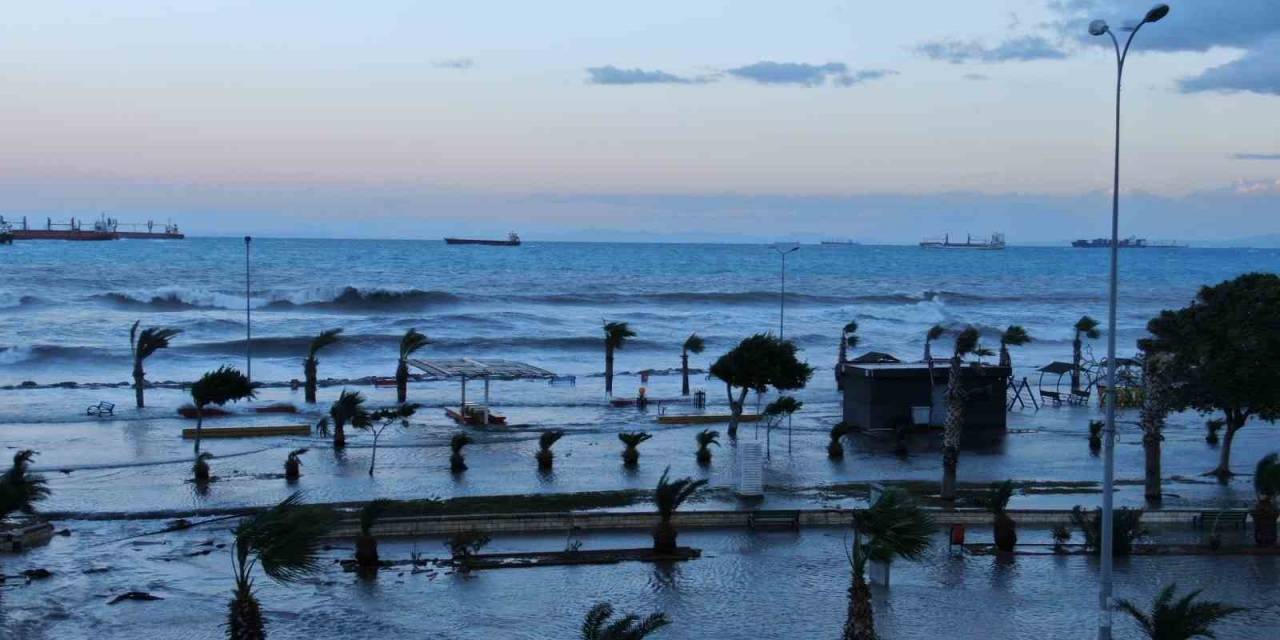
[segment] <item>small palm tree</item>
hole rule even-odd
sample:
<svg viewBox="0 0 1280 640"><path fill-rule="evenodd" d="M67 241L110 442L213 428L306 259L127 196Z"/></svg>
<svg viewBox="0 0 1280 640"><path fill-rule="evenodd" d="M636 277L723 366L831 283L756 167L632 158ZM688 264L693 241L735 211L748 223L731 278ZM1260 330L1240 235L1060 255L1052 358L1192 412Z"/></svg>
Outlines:
<svg viewBox="0 0 1280 640"><path fill-rule="evenodd" d="M963 369L962 364L964 356L975 351L978 347L979 333L974 327L970 326L962 330L956 337L947 383L946 397L947 413L944 428L943 457L943 476L940 498L945 501L953 501L955 497L956 477L958 464L960 440L964 424L964 410L968 394L962 382Z"/></svg>
<svg viewBox="0 0 1280 640"><path fill-rule="evenodd" d="M860 337L856 335L858 328L856 321L851 321L842 328L842 335L838 353L838 362L843 363L847 362L848 350L856 348L860 342Z"/></svg>
<svg viewBox="0 0 1280 640"><path fill-rule="evenodd" d="M35 510L35 503L42 501L50 495L46 479L41 475L29 473L30 462L37 453L33 450L19 450L13 457L13 465L0 479L0 523L4 522L8 517L15 513L32 514Z"/></svg>
<svg viewBox="0 0 1280 640"><path fill-rule="evenodd" d="M204 408L211 404L220 406L243 399L253 399L256 394L248 378L235 368L223 366L214 371L206 373L191 386L191 395L197 418L194 451L198 457L200 451L203 415Z"/></svg>
<svg viewBox="0 0 1280 640"><path fill-rule="evenodd" d="M1275 546L1277 539L1277 511L1275 501L1276 496L1280 494L1280 454L1270 453L1259 460L1255 468L1254 483L1257 503L1252 513L1255 525L1255 541L1258 546L1267 547Z"/></svg>
<svg viewBox="0 0 1280 640"><path fill-rule="evenodd" d="M793 396L782 395L767 405L762 413L766 420L767 452L771 446L771 432L773 427L780 425L781 421L786 418L790 430L792 415L803 407L803 402L797 401Z"/></svg>
<svg viewBox="0 0 1280 640"><path fill-rule="evenodd" d="M392 425L399 424L405 427L409 426L409 420L416 412L420 405L415 403L403 403L393 407L376 410L369 414L369 420L365 422L352 422L355 428L370 431L373 435L372 449L368 474L372 477L375 469L378 443L383 432Z"/></svg>
<svg viewBox="0 0 1280 640"><path fill-rule="evenodd" d="M1144 512L1142 509L1120 508L1113 512L1113 556L1130 556L1134 543L1148 533L1140 521ZM1072 509L1070 517L1073 524L1081 530L1085 549L1095 554L1101 554L1102 526L1101 508L1095 508L1091 513L1083 510L1079 505Z"/></svg>
<svg viewBox="0 0 1280 640"><path fill-rule="evenodd" d="M655 490L654 499L660 518L659 523L653 531L654 549L655 553L674 554L677 548L677 532L672 522L673 513L695 493L710 481L706 479L693 480L690 476L668 482L669 467L667 467L660 478Z"/></svg>
<svg viewBox="0 0 1280 640"><path fill-rule="evenodd" d="M696 457L698 464L702 466L706 466L710 465L712 458L712 454L709 448L710 445L720 446L718 440L720 433L715 430L704 429L695 437L698 445Z"/></svg>
<svg viewBox="0 0 1280 640"><path fill-rule="evenodd" d="M554 461L554 453L551 447L566 434L563 430L548 430L541 433L539 437L539 449L535 456L536 458L539 470L543 472L548 472L553 469Z"/></svg>
<svg viewBox="0 0 1280 640"><path fill-rule="evenodd" d="M338 449L344 448L346 443L345 428L348 424L357 429L366 429L370 427L374 417L364 406L365 398L361 392L343 389L339 397L330 407L329 416L321 420L321 431L326 432L331 424L333 433L333 448Z"/></svg>
<svg viewBox="0 0 1280 640"><path fill-rule="evenodd" d="M323 331L313 338L309 344L308 355L304 362L305 394L305 401L309 403L316 403L317 376L318 359L317 355L319 351L339 341L342 331L341 327Z"/></svg>
<svg viewBox="0 0 1280 640"><path fill-rule="evenodd" d="M179 329L150 327L143 330L139 333L140 319L132 325L130 332L130 343L133 360L133 369L132 373L134 381L136 406L142 409L144 405L145 372L143 366L144 361L157 351L168 347L171 339L183 332Z"/></svg>
<svg viewBox="0 0 1280 640"><path fill-rule="evenodd" d="M870 588L865 578L867 562L872 561L888 563L897 558L917 561L930 546L936 526L931 517L899 490L887 490L874 505L854 514L855 541L849 559L853 572L852 582L848 594L848 610L842 636L843 640L872 640L876 638Z"/></svg>
<svg viewBox="0 0 1280 640"><path fill-rule="evenodd" d="M1147 638L1151 640L1189 640L1197 637L1216 638L1212 628L1218 621L1246 609L1214 601L1197 600L1202 590L1191 591L1175 601L1176 583L1170 583L1158 594L1149 611L1141 609L1130 600L1119 600L1116 608L1132 617Z"/></svg>
<svg viewBox="0 0 1280 640"><path fill-rule="evenodd" d="M1073 352L1071 379L1072 391L1080 391L1080 383L1081 366L1083 358L1082 347L1082 338L1093 340L1099 338L1101 334L1098 329L1099 322L1087 315L1083 315L1074 325Z"/></svg>
<svg viewBox="0 0 1280 640"><path fill-rule="evenodd" d="M1001 334L1000 341L1000 346L999 365L1003 367L1013 367L1009 349L1010 346L1022 346L1032 341L1032 338L1025 328L1019 325L1011 325Z"/></svg>
<svg viewBox="0 0 1280 640"><path fill-rule="evenodd" d="M1102 445L1102 433L1105 423L1100 420L1091 420L1088 424L1089 433L1088 438L1088 442L1091 453L1096 456L1100 450Z"/></svg>
<svg viewBox="0 0 1280 640"><path fill-rule="evenodd" d="M197 455L192 469L194 481L199 484L208 483L211 479L211 470L207 461L215 456L211 453L206 451Z"/></svg>
<svg viewBox="0 0 1280 640"><path fill-rule="evenodd" d="M451 471L456 474L468 470L462 451L465 446L474 442L473 438L468 434L464 432L457 432L451 438L450 443L451 455L450 459Z"/></svg>
<svg viewBox="0 0 1280 640"><path fill-rule="evenodd" d="M618 434L618 438L625 446L622 456L625 466L632 467L638 463L639 453L637 447L642 443L652 438L650 433L642 432L623 432Z"/></svg>
<svg viewBox="0 0 1280 640"><path fill-rule="evenodd" d="M694 332L683 342L681 359L682 363L682 395L687 396L690 394L689 376L689 353L698 354L703 352L705 348L705 343L704 339Z"/></svg>
<svg viewBox="0 0 1280 640"><path fill-rule="evenodd" d="M842 422L833 426L829 433L830 440L827 448L828 456L831 460L842 460L844 456L844 448L842 442L843 438L853 432L852 427Z"/></svg>
<svg viewBox="0 0 1280 640"><path fill-rule="evenodd" d="M1007 505L1013 494L1014 487L1012 480L1007 480L1001 483L993 483L985 496L980 499L983 507L993 514L993 530L995 546L1001 551L1008 552L1013 552L1017 542L1016 522L1007 514Z"/></svg>
<svg viewBox="0 0 1280 640"><path fill-rule="evenodd" d="M609 603L598 603L586 614L581 630L582 640L641 640L661 628L668 625L671 621L662 613L654 613L642 619L637 615L628 614L616 620L611 621L615 611Z"/></svg>
<svg viewBox="0 0 1280 640"><path fill-rule="evenodd" d="M606 394L611 396L613 386L614 354L615 350L621 350L629 339L637 335L626 322L606 322L603 326L605 350L605 378Z"/></svg>
<svg viewBox="0 0 1280 640"><path fill-rule="evenodd" d="M303 506L298 493L294 493L279 504L241 521L235 530L232 559L235 576L235 589L228 616L228 637L232 640L261 640L267 637L260 605L253 591L253 569L259 566L267 576L280 583L295 583L323 571L320 555L323 545L323 538L329 531L333 520L331 512L321 508Z"/></svg>
<svg viewBox="0 0 1280 640"><path fill-rule="evenodd" d="M366 571L371 570L376 571L379 565L378 541L372 533L372 529L380 517L386 513L394 505L394 501L387 499L375 499L362 507L359 513L359 534L356 539L355 558L359 567Z"/></svg>
<svg viewBox="0 0 1280 640"><path fill-rule="evenodd" d="M395 376L397 392L397 402L404 404L407 399L407 386L409 375L408 360L414 353L429 344L427 336L419 332L414 328L410 328L401 339L399 347L399 358Z"/></svg>
<svg viewBox="0 0 1280 640"><path fill-rule="evenodd" d="M301 474L300 469L302 465L300 456L308 452L309 448L300 448L294 450L289 453L284 466L285 470L285 478L288 480L297 480Z"/></svg>

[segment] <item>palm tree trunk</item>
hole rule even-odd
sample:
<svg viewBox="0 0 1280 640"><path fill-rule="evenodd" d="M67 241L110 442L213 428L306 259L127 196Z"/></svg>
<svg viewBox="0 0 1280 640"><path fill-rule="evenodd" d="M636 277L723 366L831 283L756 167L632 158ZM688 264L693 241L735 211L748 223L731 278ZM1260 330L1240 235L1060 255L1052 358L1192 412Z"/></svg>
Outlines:
<svg viewBox="0 0 1280 640"><path fill-rule="evenodd" d="M1148 502L1157 503L1162 501L1161 458L1161 445L1162 437L1158 431L1147 431L1143 437L1143 442L1145 465L1144 497Z"/></svg>
<svg viewBox="0 0 1280 640"><path fill-rule="evenodd" d="M999 366L1004 367L1012 368L1011 355L1007 345L1002 342L1001 344L999 356Z"/></svg>
<svg viewBox="0 0 1280 640"><path fill-rule="evenodd" d="M202 433L203 409L201 404L196 404L195 407L197 419L196 428L196 434L194 446L194 451L197 457L200 452L201 437Z"/></svg>
<svg viewBox="0 0 1280 640"><path fill-rule="evenodd" d="M1226 413L1227 419L1224 436L1222 440L1219 464L1210 474L1224 480L1235 474L1230 471L1230 460L1231 448L1235 433L1244 426L1246 418L1238 415L1234 410Z"/></svg>
<svg viewBox="0 0 1280 640"><path fill-rule="evenodd" d="M230 602L227 627L229 640L265 640L266 636L264 623L260 605L254 596L248 588L237 589L234 599Z"/></svg>
<svg viewBox="0 0 1280 640"><path fill-rule="evenodd" d="M689 375L688 360L688 356L687 352L683 352L681 357L682 361L682 395L686 396L690 395Z"/></svg>
<svg viewBox="0 0 1280 640"><path fill-rule="evenodd" d="M305 389L305 401L308 403L316 403L317 379L317 369L318 361L313 358L308 358L304 365Z"/></svg>
<svg viewBox="0 0 1280 640"><path fill-rule="evenodd" d="M842 636L842 640L876 640L877 636L874 629L874 615L869 587L861 573L855 573L852 583L849 589L849 599L847 617Z"/></svg>
<svg viewBox="0 0 1280 640"><path fill-rule="evenodd" d="M403 405L407 400L407 385L409 374L406 360L400 360L395 373L397 393L397 402Z"/></svg>
<svg viewBox="0 0 1280 640"><path fill-rule="evenodd" d="M334 427L333 448L338 449L345 448L345 441L344 420L334 420Z"/></svg>
<svg viewBox="0 0 1280 640"><path fill-rule="evenodd" d="M134 365L133 374L136 404L137 408L144 408L145 404L144 398L145 374L140 360L136 360Z"/></svg>
<svg viewBox="0 0 1280 640"><path fill-rule="evenodd" d="M1078 332L1073 342L1072 370L1071 371L1071 391L1080 391L1080 369L1082 358L1082 344Z"/></svg>
<svg viewBox="0 0 1280 640"><path fill-rule="evenodd" d="M951 501L955 499L956 478L958 465L960 438L963 429L965 393L961 383L962 369L959 355L952 358L947 385L946 397L947 401L947 414L944 429L943 464L943 477L940 496L942 500Z"/></svg>
<svg viewBox="0 0 1280 640"><path fill-rule="evenodd" d="M613 347L606 345L605 364L605 385L606 395L612 396L613 386L613 374L614 362Z"/></svg>

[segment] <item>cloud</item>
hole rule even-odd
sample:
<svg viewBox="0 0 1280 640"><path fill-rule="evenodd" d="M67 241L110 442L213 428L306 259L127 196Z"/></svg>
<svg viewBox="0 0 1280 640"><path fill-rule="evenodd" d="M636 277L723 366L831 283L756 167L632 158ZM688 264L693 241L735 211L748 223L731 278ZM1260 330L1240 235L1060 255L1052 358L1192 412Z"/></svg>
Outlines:
<svg viewBox="0 0 1280 640"><path fill-rule="evenodd" d="M1234 187L1234 193L1242 195L1263 195L1280 194L1280 179L1272 180L1241 180L1236 183Z"/></svg>
<svg viewBox="0 0 1280 640"><path fill-rule="evenodd" d="M1066 58L1067 54L1065 50L1043 37L1028 35L1008 39L993 47L988 47L975 40L940 39L924 43L916 47L918 52L934 60L943 60L956 64L971 62L994 63L1013 61L1025 61Z"/></svg>
<svg viewBox="0 0 1280 640"><path fill-rule="evenodd" d="M967 80L976 81L984 81L989 79L988 75L977 73L966 73L961 77Z"/></svg>
<svg viewBox="0 0 1280 640"><path fill-rule="evenodd" d="M435 67L447 69L470 69L474 64L474 59L467 57L461 57L459 58L445 59L435 61L431 64Z"/></svg>
<svg viewBox="0 0 1280 640"><path fill-rule="evenodd" d="M692 84L708 81L703 78L690 78L679 76L659 70L623 69L610 65L587 68L589 84L608 85L665 84Z"/></svg>
<svg viewBox="0 0 1280 640"><path fill-rule="evenodd" d="M1208 91L1233 92L1250 92L1259 94L1280 95L1280 36L1249 51L1241 58L1225 64L1207 69L1198 75L1182 79L1178 85L1180 90L1185 93Z"/></svg>
<svg viewBox="0 0 1280 640"><path fill-rule="evenodd" d="M872 69L853 71L844 63L833 62L820 65L766 61L762 61L748 65L725 70L728 75L762 84L773 85L793 85L807 87L823 86L829 79L835 85L846 87L896 74L894 70L882 69Z"/></svg>
<svg viewBox="0 0 1280 640"><path fill-rule="evenodd" d="M1241 160L1280 160L1280 153L1235 153L1230 156L1232 159Z"/></svg>

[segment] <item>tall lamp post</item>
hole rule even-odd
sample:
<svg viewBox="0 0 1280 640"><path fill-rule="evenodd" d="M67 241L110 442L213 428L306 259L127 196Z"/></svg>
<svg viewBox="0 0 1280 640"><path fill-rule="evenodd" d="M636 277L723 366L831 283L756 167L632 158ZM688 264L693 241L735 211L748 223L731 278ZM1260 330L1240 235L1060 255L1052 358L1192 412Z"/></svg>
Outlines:
<svg viewBox="0 0 1280 640"><path fill-rule="evenodd" d="M785 279L786 261L787 255L800 249L800 245L796 243L775 243L772 247L781 257L780 284L779 340L784 338L785 285Z"/></svg>
<svg viewBox="0 0 1280 640"><path fill-rule="evenodd" d="M246 324L246 376L250 381L252 380L251 359L251 320L250 255L251 236L246 235L244 238L245 250L245 287L246 295L245 302Z"/></svg>
<svg viewBox="0 0 1280 640"><path fill-rule="evenodd" d="M1113 532L1114 509L1113 501L1116 392L1116 351L1119 241L1118 222L1121 81L1125 62L1131 44L1138 31L1144 24L1158 22L1170 12L1167 4L1157 4L1147 12L1143 19L1130 29L1125 45L1121 47L1114 33L1104 20L1096 20L1090 23L1088 30L1092 36L1109 35L1115 48L1117 66L1115 112L1115 136L1109 284L1106 411L1104 433L1104 480L1101 531L1101 557L1098 640L1112 639L1113 589Z"/></svg>

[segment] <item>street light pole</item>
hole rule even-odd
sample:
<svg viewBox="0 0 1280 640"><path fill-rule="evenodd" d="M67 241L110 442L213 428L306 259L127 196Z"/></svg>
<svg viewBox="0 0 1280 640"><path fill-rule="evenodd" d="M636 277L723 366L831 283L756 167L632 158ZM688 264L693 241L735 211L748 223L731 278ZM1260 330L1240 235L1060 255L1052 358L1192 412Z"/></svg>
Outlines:
<svg viewBox="0 0 1280 640"><path fill-rule="evenodd" d="M781 256L780 287L779 335L780 340L784 338L785 291L785 279L786 261L787 255L796 251L800 248L799 244L776 244L771 247Z"/></svg>
<svg viewBox="0 0 1280 640"><path fill-rule="evenodd" d="M252 380L251 357L251 305L250 252L251 236L246 235L244 238L245 248L245 288L246 340L245 350L246 360L246 376L250 381Z"/></svg>
<svg viewBox="0 0 1280 640"><path fill-rule="evenodd" d="M1104 478L1101 531L1101 553L1098 640L1111 640L1114 603L1113 592L1114 500L1114 463L1116 392L1116 352L1119 238L1118 225L1119 170L1120 164L1120 128L1122 73L1129 48L1141 25L1158 21L1168 14L1169 6L1157 3L1131 31L1122 50L1115 35L1103 20L1095 20L1089 26L1089 34L1096 36L1106 34L1111 37L1115 49L1117 65L1116 82L1114 159L1109 280L1106 411L1104 433Z"/></svg>

